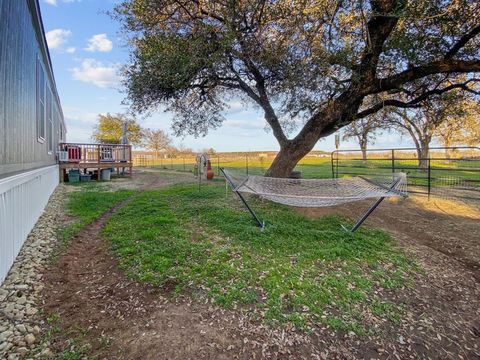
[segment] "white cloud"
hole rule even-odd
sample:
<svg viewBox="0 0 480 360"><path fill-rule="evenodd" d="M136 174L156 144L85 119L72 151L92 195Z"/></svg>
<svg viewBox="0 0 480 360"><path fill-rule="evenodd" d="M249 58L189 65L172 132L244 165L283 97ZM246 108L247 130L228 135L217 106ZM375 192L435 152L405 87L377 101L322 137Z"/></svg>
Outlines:
<svg viewBox="0 0 480 360"><path fill-rule="evenodd" d="M74 79L88 83L91 83L101 88L114 87L119 84L120 79L117 73L119 67L117 64L105 65L100 62L93 59L84 59L82 62L80 67L76 67L71 70Z"/></svg>
<svg viewBox="0 0 480 360"><path fill-rule="evenodd" d="M86 51L93 52L97 51L102 52L108 52L112 50L113 46L112 41L108 39L107 35L105 34L98 34L91 37L88 42L88 46L85 49Z"/></svg>
<svg viewBox="0 0 480 360"><path fill-rule="evenodd" d="M238 112L244 110L245 110L246 106L240 101L233 101L229 103L229 109L228 109L230 113L233 113Z"/></svg>
<svg viewBox="0 0 480 360"><path fill-rule="evenodd" d="M67 53L71 54L75 53L76 49L75 47L68 47L66 50Z"/></svg>
<svg viewBox="0 0 480 360"><path fill-rule="evenodd" d="M75 107L64 106L63 108L65 120L68 122L76 123L79 127L82 124L87 125L91 125L96 123L99 114L92 112L84 112L80 109Z"/></svg>
<svg viewBox="0 0 480 360"><path fill-rule="evenodd" d="M57 6L58 4L58 0L43 0L44 2L45 3L53 6ZM76 1L80 2L82 0L62 0L63 3L72 3Z"/></svg>
<svg viewBox="0 0 480 360"><path fill-rule="evenodd" d="M48 45L50 49L56 49L60 47L60 46L68 41L68 39L72 34L73 33L69 30L58 28L60 29L55 29L50 31L46 33L46 38Z"/></svg>

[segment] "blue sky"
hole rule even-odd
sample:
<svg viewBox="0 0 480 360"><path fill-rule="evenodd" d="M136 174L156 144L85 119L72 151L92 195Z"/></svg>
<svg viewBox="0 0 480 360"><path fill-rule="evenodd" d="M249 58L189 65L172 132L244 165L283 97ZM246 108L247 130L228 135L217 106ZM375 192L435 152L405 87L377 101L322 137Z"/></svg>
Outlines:
<svg viewBox="0 0 480 360"><path fill-rule="evenodd" d="M115 4L116 0L40 0L43 20L52 59L56 81L68 129L67 140L71 142L91 142L90 136L98 114L124 112L128 109L121 104L124 97L119 81L118 68L128 60L128 50L122 43L118 33L119 29L118 23L113 20L106 14ZM264 122L261 113L238 102L232 101L230 110L226 115L226 122L221 128L212 131L205 137L195 138L191 136L183 138L174 138L174 142L177 146L181 144L196 150L212 147L219 151L231 151L278 150L278 146L271 132L266 132ZM163 129L170 133L171 114L160 111L147 118L138 118L139 123L144 127ZM387 134L378 139L374 147L390 147L411 146L407 138L400 139L397 134ZM330 151L334 149L334 140L332 136L317 143L316 149ZM359 148L354 142L342 142L341 148L346 149Z"/></svg>

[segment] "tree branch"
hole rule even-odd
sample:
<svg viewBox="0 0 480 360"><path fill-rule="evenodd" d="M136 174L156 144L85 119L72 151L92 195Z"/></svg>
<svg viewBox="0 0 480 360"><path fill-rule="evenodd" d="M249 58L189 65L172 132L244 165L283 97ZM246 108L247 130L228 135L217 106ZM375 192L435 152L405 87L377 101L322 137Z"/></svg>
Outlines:
<svg viewBox="0 0 480 360"><path fill-rule="evenodd" d="M459 60L447 59L445 60L435 61L425 65L414 67L392 76L381 79L377 79L371 88L366 87L363 92L364 95L368 95L396 89L403 84L434 74L447 73L459 73L480 72L480 60Z"/></svg>
<svg viewBox="0 0 480 360"><path fill-rule="evenodd" d="M380 102L369 108L358 113L355 117L358 119L366 117L386 107L409 108L418 108L422 106L421 102L426 100L430 97L436 95L440 95L447 92L457 89L459 89L476 94L479 94L479 92L472 89L467 86L470 82L476 82L480 81L480 79L474 78L462 83L457 84L453 84L446 87L440 89L436 88L432 90L425 92L419 96L407 102L399 100L394 99L390 99Z"/></svg>
<svg viewBox="0 0 480 360"><path fill-rule="evenodd" d="M446 54L444 58L445 59L450 59L454 57L470 40L479 34L480 34L480 25L479 25L475 27L472 30L466 34L463 35L452 47Z"/></svg>
<svg viewBox="0 0 480 360"><path fill-rule="evenodd" d="M369 108L360 112L356 115L356 119L361 119L373 114L386 107L407 108L417 108L422 106L418 104L414 104L411 102L405 102L398 100L392 99L388 99Z"/></svg>
<svg viewBox="0 0 480 360"><path fill-rule="evenodd" d="M382 52L384 43L388 38L398 22L398 17L394 16L391 16L391 13L405 6L405 0L385 0L381 1L377 0L371 0L372 16L367 23L367 43L359 66L356 72L363 81L370 82L374 80L379 58Z"/></svg>

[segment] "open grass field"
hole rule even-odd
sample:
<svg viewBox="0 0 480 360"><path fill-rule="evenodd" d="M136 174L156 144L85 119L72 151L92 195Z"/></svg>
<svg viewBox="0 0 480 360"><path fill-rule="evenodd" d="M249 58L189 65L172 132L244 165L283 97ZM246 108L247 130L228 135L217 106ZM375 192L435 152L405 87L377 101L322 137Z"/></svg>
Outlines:
<svg viewBox="0 0 480 360"><path fill-rule="evenodd" d="M478 211L449 202L390 201L382 205L365 228L354 234L343 231L341 225L349 225L368 206L368 202L323 209L294 209L251 198L252 204L268 225L263 231L257 227L236 197L218 180L203 185L200 191L193 175L174 171L148 171L136 173L133 179L118 179L108 183L68 186L65 206L68 219L60 228L65 245L47 277L44 313L51 329L48 340L60 359L110 358L181 359L322 358L326 359L391 358L456 358L451 354L461 354L465 360L479 355L477 330L480 269L478 265Z"/></svg>

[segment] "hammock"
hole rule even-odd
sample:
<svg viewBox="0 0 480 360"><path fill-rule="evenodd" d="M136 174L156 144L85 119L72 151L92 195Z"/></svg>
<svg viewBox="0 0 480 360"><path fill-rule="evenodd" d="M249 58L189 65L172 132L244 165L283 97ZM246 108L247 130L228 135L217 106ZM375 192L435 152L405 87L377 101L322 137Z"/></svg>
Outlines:
<svg viewBox="0 0 480 360"><path fill-rule="evenodd" d="M303 207L321 207L332 206L372 198L379 198L350 231L355 232L360 226L383 200L388 197L407 197L407 182L405 173L384 174L346 178L326 179L300 179L278 178L250 175L240 175L221 169L227 181L248 209L262 229L264 226L241 193L248 193L256 195L271 201L290 206Z"/></svg>

